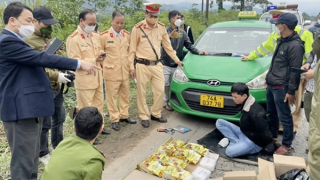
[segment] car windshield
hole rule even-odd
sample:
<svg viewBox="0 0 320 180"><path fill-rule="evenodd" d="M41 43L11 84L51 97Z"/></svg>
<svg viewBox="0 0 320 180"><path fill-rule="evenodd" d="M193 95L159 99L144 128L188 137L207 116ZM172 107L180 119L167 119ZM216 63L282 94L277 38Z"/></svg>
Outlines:
<svg viewBox="0 0 320 180"><path fill-rule="evenodd" d="M261 43L267 40L270 34L271 28L264 28L242 27L231 27L229 28L213 28L206 30L199 40L197 42L195 46L201 51L205 51L212 55L218 55L231 56L231 53L234 53L244 55L248 55L252 51L256 49Z"/></svg>

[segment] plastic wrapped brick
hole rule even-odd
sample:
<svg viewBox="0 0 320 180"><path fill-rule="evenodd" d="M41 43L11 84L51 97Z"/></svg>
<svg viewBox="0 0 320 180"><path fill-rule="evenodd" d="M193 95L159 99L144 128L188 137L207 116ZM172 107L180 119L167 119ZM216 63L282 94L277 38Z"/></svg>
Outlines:
<svg viewBox="0 0 320 180"><path fill-rule="evenodd" d="M214 171L216 165L217 159L212 159L207 157L203 157L200 162L200 167L202 167L210 171Z"/></svg>
<svg viewBox="0 0 320 180"><path fill-rule="evenodd" d="M193 180L208 180L211 174L211 171L208 170L201 167L198 167L192 172Z"/></svg>
<svg viewBox="0 0 320 180"><path fill-rule="evenodd" d="M171 166L167 166L167 168L166 166L163 172L163 178L167 180L185 180L190 179L191 173L187 171L180 168L175 167Z"/></svg>

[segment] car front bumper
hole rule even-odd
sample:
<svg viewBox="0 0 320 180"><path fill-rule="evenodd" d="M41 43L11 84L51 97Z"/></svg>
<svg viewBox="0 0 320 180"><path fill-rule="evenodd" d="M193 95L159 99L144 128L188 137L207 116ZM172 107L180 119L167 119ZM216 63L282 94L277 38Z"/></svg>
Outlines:
<svg viewBox="0 0 320 180"><path fill-rule="evenodd" d="M205 83L193 82L187 82L183 83L172 80L171 84L170 93L170 99L171 107L176 111L180 113L189 114L197 116L215 119L223 119L231 121L239 121L241 113L240 114L241 108L234 103L230 92L232 84L227 85L223 85L216 87L209 86ZM200 94L204 94L224 97L224 108L220 108L205 106L200 106ZM255 97L256 101L261 104L265 107L266 99L266 91L263 89L259 90L250 90L250 93Z"/></svg>

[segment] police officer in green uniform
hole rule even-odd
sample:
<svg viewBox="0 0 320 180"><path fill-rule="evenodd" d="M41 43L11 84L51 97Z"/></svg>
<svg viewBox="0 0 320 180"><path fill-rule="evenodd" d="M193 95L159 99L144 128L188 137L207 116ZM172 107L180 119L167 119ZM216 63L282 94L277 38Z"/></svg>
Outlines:
<svg viewBox="0 0 320 180"><path fill-rule="evenodd" d="M60 72L56 69L44 68L51 82L52 89L54 90L54 95L55 111L53 117L44 117L43 125L41 135L40 152L39 159L42 164L46 165L50 158L48 144L48 132L51 127L51 141L53 148L56 148L59 142L63 140L63 123L66 117L64 104L63 91L60 87L59 83L66 83L71 81L65 77L65 73ZM52 25L58 22L54 19L50 10L47 7L41 6L34 9L33 12L34 20L33 20L35 31L31 37L24 39L26 43L34 49L39 51L43 51L45 45L48 44L51 38L52 29Z"/></svg>
<svg viewBox="0 0 320 180"><path fill-rule="evenodd" d="M105 158L103 153L98 150L92 145L98 134L102 132L103 128L103 119L101 115L96 107L85 107L78 111L75 119L74 128L76 135L75 137L70 137L62 141L58 146L53 153L47 166L46 166L43 174L41 180L62 180L66 179L89 180L100 180L103 172L105 162Z"/></svg>

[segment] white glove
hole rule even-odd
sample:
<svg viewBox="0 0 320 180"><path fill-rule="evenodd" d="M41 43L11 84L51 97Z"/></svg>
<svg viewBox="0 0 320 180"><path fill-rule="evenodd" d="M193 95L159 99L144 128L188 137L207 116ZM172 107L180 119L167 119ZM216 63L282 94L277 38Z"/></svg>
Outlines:
<svg viewBox="0 0 320 180"><path fill-rule="evenodd" d="M60 71L57 82L62 83L72 82L67 78L65 76L68 74L62 73Z"/></svg>

